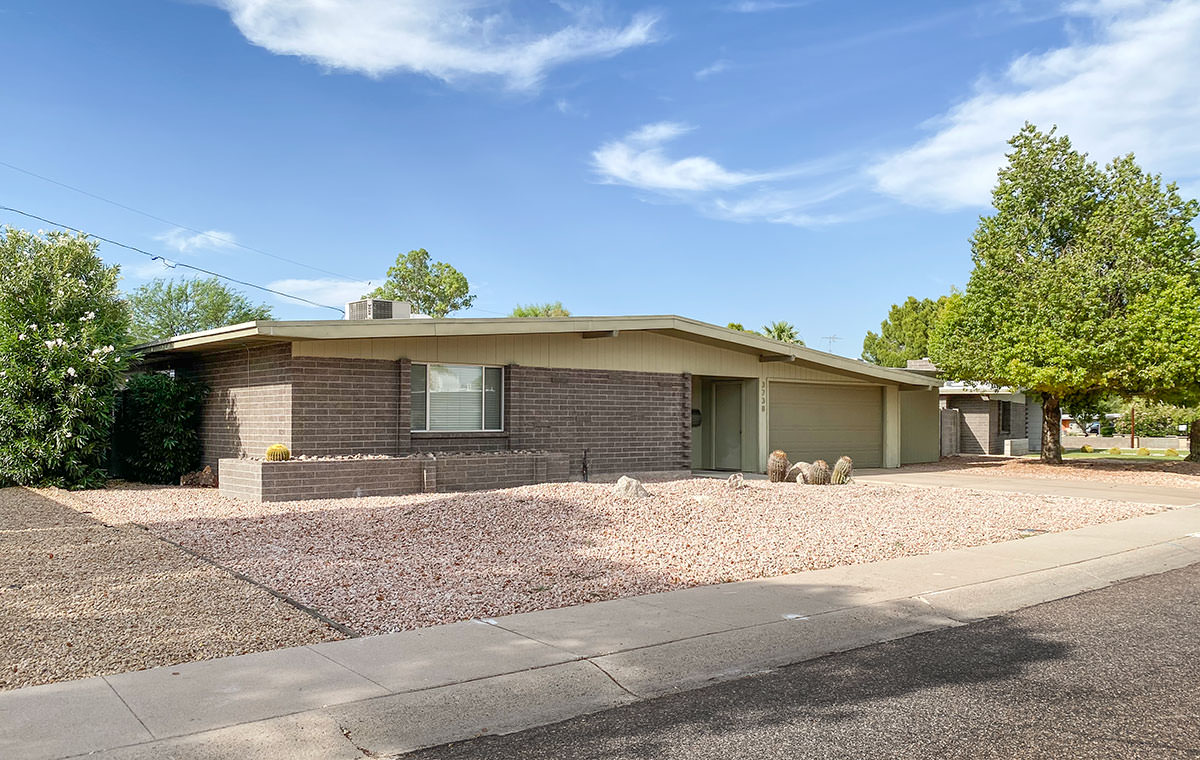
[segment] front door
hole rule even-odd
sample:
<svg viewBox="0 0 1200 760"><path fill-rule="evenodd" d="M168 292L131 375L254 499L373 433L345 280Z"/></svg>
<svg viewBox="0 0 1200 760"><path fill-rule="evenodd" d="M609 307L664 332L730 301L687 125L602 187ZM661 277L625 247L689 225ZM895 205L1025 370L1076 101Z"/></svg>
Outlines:
<svg viewBox="0 0 1200 760"><path fill-rule="evenodd" d="M742 381L718 381L713 384L714 392L714 423L713 427L714 449L714 468L721 470L740 470L742 466L742 451L741 447L743 406L742 401Z"/></svg>

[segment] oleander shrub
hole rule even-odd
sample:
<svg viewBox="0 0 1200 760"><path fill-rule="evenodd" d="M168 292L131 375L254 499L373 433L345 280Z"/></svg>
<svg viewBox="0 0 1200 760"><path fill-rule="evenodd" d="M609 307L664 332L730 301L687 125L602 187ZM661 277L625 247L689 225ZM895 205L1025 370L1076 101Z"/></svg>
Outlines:
<svg viewBox="0 0 1200 760"><path fill-rule="evenodd" d="M106 266L96 254L97 243L83 235L52 232L40 235L4 226L0 231L0 483L77 488L101 486L106 480L117 385L128 360L121 348L127 344L128 310L118 291L119 270L117 266Z"/></svg>
<svg viewBox="0 0 1200 760"><path fill-rule="evenodd" d="M1144 456L1142 457L1150 456L1151 453L1149 448L1145 447L1141 447L1137 449L1138 456Z"/></svg>
<svg viewBox="0 0 1200 760"><path fill-rule="evenodd" d="M1168 457L1179 457L1179 451L1174 448L1167 448L1164 454Z"/></svg>
<svg viewBox="0 0 1200 760"><path fill-rule="evenodd" d="M178 483L181 475L198 469L201 463L202 449L199 432L203 403L209 391L205 385L193 379L164 373L148 373L132 376L120 394L114 439L120 473L126 479L147 483L159 484Z"/></svg>
<svg viewBox="0 0 1200 760"><path fill-rule="evenodd" d="M1093 447L1085 443L1080 450L1083 453L1092 453L1096 450Z"/></svg>
<svg viewBox="0 0 1200 760"><path fill-rule="evenodd" d="M1115 447L1115 446L1108 449L1108 453L1118 455L1122 453L1121 447Z"/></svg>

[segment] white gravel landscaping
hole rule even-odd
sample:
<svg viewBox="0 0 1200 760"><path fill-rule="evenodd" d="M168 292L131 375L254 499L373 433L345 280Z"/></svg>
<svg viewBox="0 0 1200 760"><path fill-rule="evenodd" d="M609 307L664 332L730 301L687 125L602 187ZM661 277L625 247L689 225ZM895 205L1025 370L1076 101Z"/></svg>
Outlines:
<svg viewBox="0 0 1200 760"><path fill-rule="evenodd" d="M1158 507L1098 500L865 483L824 487L749 481L738 491L715 479L690 478L646 484L650 498L619 499L610 496L611 484L561 483L470 493L255 504L220 496L215 490L133 486L70 494L66 501L109 523L143 523L154 533L245 574L362 633L376 633L800 571L1015 539L1034 531L1059 531L1160 511Z"/></svg>

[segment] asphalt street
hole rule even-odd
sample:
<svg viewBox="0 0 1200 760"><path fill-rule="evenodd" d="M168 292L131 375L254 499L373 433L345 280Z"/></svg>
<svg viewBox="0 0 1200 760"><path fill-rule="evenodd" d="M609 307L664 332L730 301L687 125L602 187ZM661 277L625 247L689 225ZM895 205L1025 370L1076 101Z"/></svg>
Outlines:
<svg viewBox="0 0 1200 760"><path fill-rule="evenodd" d="M472 758L673 758L733 760L763 758L1200 758L1200 564L1019 611L1010 615L814 660L768 673L505 736L480 738L405 756L414 760L466 760Z"/></svg>

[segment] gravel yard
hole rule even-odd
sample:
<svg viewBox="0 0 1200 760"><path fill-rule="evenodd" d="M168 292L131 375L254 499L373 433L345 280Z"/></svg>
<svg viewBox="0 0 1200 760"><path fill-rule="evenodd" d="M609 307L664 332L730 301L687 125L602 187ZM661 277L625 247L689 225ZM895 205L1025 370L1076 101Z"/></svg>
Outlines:
<svg viewBox="0 0 1200 760"><path fill-rule="evenodd" d="M1163 461L1100 459L1067 459L1060 465L1043 464L1035 459L997 457L958 456L945 458L941 462L904 466L895 472L905 472L958 470L964 473L991 476L1115 482L1139 485L1200 488L1200 464L1181 460Z"/></svg>
<svg viewBox="0 0 1200 760"><path fill-rule="evenodd" d="M0 690L340 638L336 631L265 592L130 525L110 527L62 503L78 505L73 496L49 491L0 488L0 650Z"/></svg>
<svg viewBox="0 0 1200 760"><path fill-rule="evenodd" d="M1096 500L867 483L822 487L747 481L745 488L733 492L721 480L696 478L646 484L652 497L626 500L609 496L611 484L559 483L484 492L258 504L223 497L213 490L132 486L69 495L109 523L135 522L282 592L363 633L384 632L722 582L849 564L1019 538L1029 531L1058 531L1160 511L1157 507Z"/></svg>

